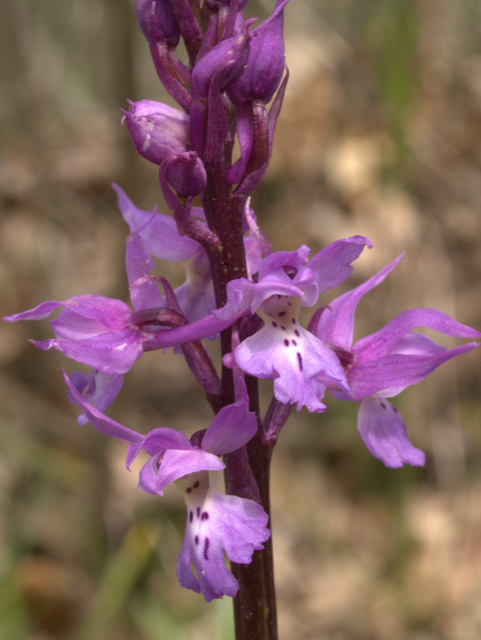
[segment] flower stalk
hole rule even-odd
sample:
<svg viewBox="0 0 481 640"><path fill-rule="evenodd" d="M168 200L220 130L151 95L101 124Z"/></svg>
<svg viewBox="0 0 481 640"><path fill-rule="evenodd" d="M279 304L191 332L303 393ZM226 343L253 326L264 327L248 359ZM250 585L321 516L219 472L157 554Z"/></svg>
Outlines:
<svg viewBox="0 0 481 640"><path fill-rule="evenodd" d="M239 583L239 591L233 602L236 640L276 640L278 636L273 562L272 537L264 543L264 549L255 552L249 565L232 564L232 571ZM214 229L220 240L222 248L222 261L212 264L212 270L217 307L223 307L227 300L227 286L230 281L246 275L246 268L242 226L242 200L232 195L232 190L228 184L218 179L218 172L207 167L208 178L203 202L207 220L212 220ZM270 519L270 499L269 476L272 444L263 442L256 379L250 379L247 383L250 409L257 415L257 432L245 448L229 454L226 458L225 480L227 493L259 501ZM234 381L231 368L222 367L222 384L224 403L229 404L234 396ZM229 328L221 333L222 356L228 355L232 350L232 333Z"/></svg>

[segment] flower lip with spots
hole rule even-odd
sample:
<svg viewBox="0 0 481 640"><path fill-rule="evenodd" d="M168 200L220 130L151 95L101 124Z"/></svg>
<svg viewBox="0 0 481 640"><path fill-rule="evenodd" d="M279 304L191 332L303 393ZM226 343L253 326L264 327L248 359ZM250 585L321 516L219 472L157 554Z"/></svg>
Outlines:
<svg viewBox="0 0 481 640"><path fill-rule="evenodd" d="M357 258L365 246L371 246L370 240L361 236L355 236L331 244L308 261L310 249L304 245L294 252L273 252L260 263L257 281L242 279L232 281L228 286L228 299L225 307L213 313L220 318L225 318L243 311L259 314L265 325L258 331L243 341L233 352L234 360L244 372L257 377L274 380L274 394L279 403L296 404L299 411L305 405L309 411L323 412L326 408L322 401L326 387L321 375L333 385L348 391L347 383L343 369L335 353L318 338L300 325L298 319L300 306L313 306L321 293L340 284L352 271L351 262ZM224 358L224 363L228 366L232 358Z"/></svg>

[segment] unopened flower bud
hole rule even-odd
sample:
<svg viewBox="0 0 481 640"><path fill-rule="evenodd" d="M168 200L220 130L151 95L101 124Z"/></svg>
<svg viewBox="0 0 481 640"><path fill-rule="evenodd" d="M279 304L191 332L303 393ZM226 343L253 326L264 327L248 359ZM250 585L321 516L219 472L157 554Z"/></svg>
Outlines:
<svg viewBox="0 0 481 640"><path fill-rule="evenodd" d="M180 33L178 25L170 5L169 0L155 0L155 9L152 17L155 18L151 24L151 28L155 29L155 40L164 40L170 45L175 47L178 44ZM153 0L136 0L136 14L139 25L143 33L147 40L149 39L148 35L149 21L152 11Z"/></svg>
<svg viewBox="0 0 481 640"><path fill-rule="evenodd" d="M201 159L197 155L195 151L188 151L172 157L167 160L163 168L167 180L174 189L179 197L185 197L197 195L203 191L206 185L207 177L205 169Z"/></svg>
<svg viewBox="0 0 481 640"><path fill-rule="evenodd" d="M278 87L283 75L285 67L285 53L283 37L283 9L289 0L281 0L277 2L273 13L269 18L253 31L248 60L243 73L228 86L228 95L234 104L240 105L257 100L267 103L271 100Z"/></svg>
<svg viewBox="0 0 481 640"><path fill-rule="evenodd" d="M192 72L192 85L198 96L207 97L207 96L212 79L216 73L220 73L219 84L220 91L224 91L229 84L241 74L246 64L249 53L249 36L244 32L222 41L213 48L197 62Z"/></svg>
<svg viewBox="0 0 481 640"><path fill-rule="evenodd" d="M187 150L189 139L189 133L190 119L188 115L179 110L159 102L147 100L136 102L129 102L129 111L124 113L125 120L133 143L138 153L148 160L158 165L168 156L181 154Z"/></svg>

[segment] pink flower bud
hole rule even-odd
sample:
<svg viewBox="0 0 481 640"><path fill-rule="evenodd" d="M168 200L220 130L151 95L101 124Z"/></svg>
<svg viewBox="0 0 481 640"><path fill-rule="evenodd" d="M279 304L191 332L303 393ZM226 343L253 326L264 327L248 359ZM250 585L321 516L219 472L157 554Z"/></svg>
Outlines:
<svg viewBox="0 0 481 640"><path fill-rule="evenodd" d="M214 76L219 73L219 87L221 91L225 90L227 86L241 74L246 64L249 53L249 38L246 32L244 32L222 41L215 46L195 64L192 74L192 85L198 96L207 97L210 85Z"/></svg>
<svg viewBox="0 0 481 640"><path fill-rule="evenodd" d="M170 45L175 47L178 44L180 33L178 25L168 0L156 0L153 15L156 19L152 21L152 27L155 31L155 38L158 40L164 40ZM149 21L152 11L153 0L136 0L136 14L139 25L144 35L148 39Z"/></svg>
<svg viewBox="0 0 481 640"><path fill-rule="evenodd" d="M166 178L169 183L174 189L179 197L186 197L196 195L202 192L205 187L207 178L205 169L201 159L197 155L195 151L189 151L170 158L166 161L164 168Z"/></svg>
<svg viewBox="0 0 481 640"><path fill-rule="evenodd" d="M240 105L257 100L267 103L271 100L281 81L285 68L285 54L283 36L283 10L289 0L278 0L274 11L270 17L252 32L249 56L242 74L231 83L228 88L229 97L236 105Z"/></svg>
<svg viewBox="0 0 481 640"><path fill-rule="evenodd" d="M144 100L137 102L129 102L129 112L123 111L131 139L138 153L148 160L158 165L169 156L181 154L187 150L189 141L189 133L190 119L188 115L181 111L162 103L148 100Z"/></svg>

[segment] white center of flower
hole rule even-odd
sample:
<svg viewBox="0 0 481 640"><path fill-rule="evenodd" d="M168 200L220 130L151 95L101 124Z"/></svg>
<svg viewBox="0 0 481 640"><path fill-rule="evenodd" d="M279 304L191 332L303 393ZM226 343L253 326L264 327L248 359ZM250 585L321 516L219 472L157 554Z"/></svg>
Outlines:
<svg viewBox="0 0 481 640"><path fill-rule="evenodd" d="M201 471L184 476L174 483L179 488L183 495L185 500L188 512L187 517L187 527L186 532L191 536L198 554L199 553L205 561L209 560L209 556L210 540L209 535L210 521L209 523L210 515L208 507L209 501L207 497L209 490L215 483L217 476L216 472Z"/></svg>
<svg viewBox="0 0 481 640"><path fill-rule="evenodd" d="M284 295L277 294L270 297L262 303L257 312L267 325L277 332L285 347L293 347L295 352L297 365L301 372L303 369L303 361L300 349L302 338L301 333L303 330L298 323L299 310L301 297L291 297Z"/></svg>

